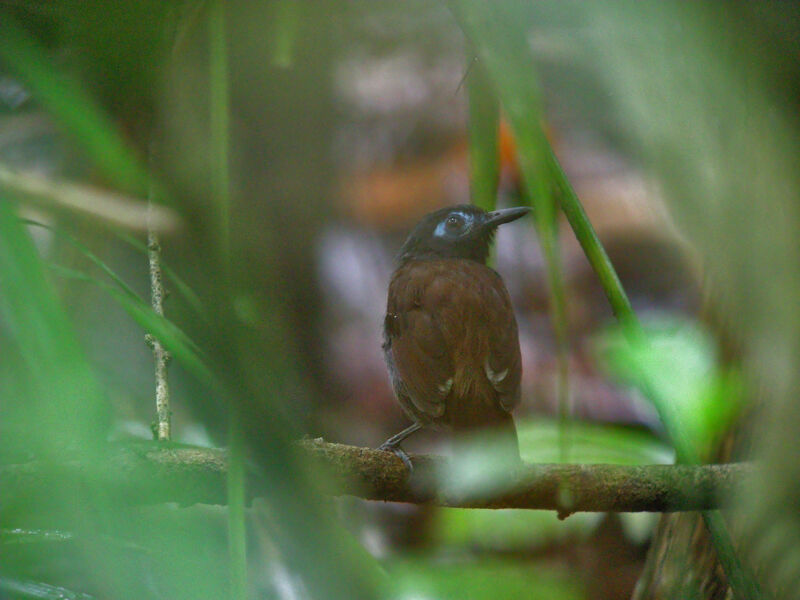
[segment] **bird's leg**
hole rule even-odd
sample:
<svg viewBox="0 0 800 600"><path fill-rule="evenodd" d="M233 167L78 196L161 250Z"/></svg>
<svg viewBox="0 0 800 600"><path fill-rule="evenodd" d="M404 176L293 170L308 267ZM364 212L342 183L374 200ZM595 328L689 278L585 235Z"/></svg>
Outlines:
<svg viewBox="0 0 800 600"><path fill-rule="evenodd" d="M397 446L408 437L412 434L421 429L422 425L418 423L415 423L386 440L378 449L381 450L389 450Z"/></svg>
<svg viewBox="0 0 800 600"><path fill-rule="evenodd" d="M394 452L393 453L401 459L410 472L414 470L409 455L398 445L409 436L420 429L422 426L418 423L411 424L411 426L392 436L379 446L378 450Z"/></svg>

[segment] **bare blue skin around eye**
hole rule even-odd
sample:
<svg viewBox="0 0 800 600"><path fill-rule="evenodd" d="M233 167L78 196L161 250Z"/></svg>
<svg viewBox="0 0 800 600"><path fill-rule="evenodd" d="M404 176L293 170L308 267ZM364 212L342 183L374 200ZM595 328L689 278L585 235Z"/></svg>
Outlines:
<svg viewBox="0 0 800 600"><path fill-rule="evenodd" d="M468 231L471 227L474 219L473 215L460 212L449 213L449 215L437 225L434 231L434 236L441 238L453 238L461 235ZM447 220L451 216L458 216L462 218L464 223L462 227L457 232L448 232L446 224Z"/></svg>

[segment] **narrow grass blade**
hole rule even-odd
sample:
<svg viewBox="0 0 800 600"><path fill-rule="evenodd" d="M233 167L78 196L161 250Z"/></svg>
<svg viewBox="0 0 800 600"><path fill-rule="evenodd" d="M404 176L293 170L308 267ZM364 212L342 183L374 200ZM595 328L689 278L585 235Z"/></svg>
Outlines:
<svg viewBox="0 0 800 600"><path fill-rule="evenodd" d="M53 227L40 222L28 219L21 219L24 224L45 229L64 239L75 248L115 282L123 292L135 299L142 300L136 292L123 280L104 262L98 257L86 246L69 233L57 227Z"/></svg>
<svg viewBox="0 0 800 600"><path fill-rule="evenodd" d="M119 288L79 271L52 264L53 271L60 276L94 284L112 296L115 300L144 331L158 338L177 360L202 383L219 392L220 385L217 379L207 366L202 352L190 338L172 322L155 312L149 304L135 294L131 295L128 291Z"/></svg>
<svg viewBox="0 0 800 600"><path fill-rule="evenodd" d="M46 452L64 445L75 445L86 450L101 442L102 430L108 407L86 357L77 340L76 334L51 285L37 251L27 231L16 215L10 202L0 199L0 312L4 325L2 333L9 335L22 361L27 368L32 387L29 398L10 398L2 410L6 416L10 413L20 420L13 433L13 437L28 440L33 447Z"/></svg>
<svg viewBox="0 0 800 600"><path fill-rule="evenodd" d="M27 225L44 228L65 239L82 254L106 274L126 293L134 298L144 301L138 294L105 263L84 244L62 228L51 226L31 219L21 219ZM169 266L162 262L162 268L166 276L176 287L179 293L196 313L205 320L208 318L199 297L190 286L183 281ZM119 238L146 256L147 252L147 245L126 233L121 231L114 231Z"/></svg>
<svg viewBox="0 0 800 600"><path fill-rule="evenodd" d="M520 166L530 193L537 206L542 221L547 220L550 209L545 199L551 197L556 189L555 198L560 204L591 265L596 272L618 318L624 322L635 323L636 319L624 290L614 269L574 191L567 180L546 138L540 122L542 113L540 93L536 77L536 67L527 42L523 19L508 5L501 7L470 0L451 0L449 4L485 66L495 86L514 133L519 151Z"/></svg>
<svg viewBox="0 0 800 600"><path fill-rule="evenodd" d="M520 166L529 191L537 205L539 222L550 220L551 184L559 190L557 197L592 266L597 273L617 317L625 327L632 343L643 342L640 327L626 294L574 191L568 182L546 139L538 121L541 117L541 106L534 62L527 41L526 20L516 13L520 6L506 4L498 5L475 0L450 0L449 5L485 65L494 83L515 135L520 153ZM742 565L733 548L729 533L720 518L706 518L710 533L727 575L736 593L749 598L761 598L757 581ZM682 435L662 402L653 402L675 445L677 453L693 462L694 456L688 456ZM542 244L547 258L549 241L543 237Z"/></svg>
<svg viewBox="0 0 800 600"><path fill-rule="evenodd" d="M208 9L209 37L210 123L212 162L212 200L215 211L212 231L216 237L216 250L221 260L223 278L226 283L231 280L230 197L230 103L226 6L224 0L211 0ZM231 406L229 420L229 438L230 466L227 480L229 567L231 586L231 599L244 600L248 597L247 540L245 523L244 460L246 446L239 407L235 403Z"/></svg>
<svg viewBox="0 0 800 600"><path fill-rule="evenodd" d="M547 153L547 160L558 191L557 198L566 217L590 264L598 277L616 318L631 329L631 333L636 334L639 327L637 319L623 286L582 205L553 151L548 144Z"/></svg>
<svg viewBox="0 0 800 600"><path fill-rule="evenodd" d="M145 167L124 139L115 125L96 101L87 93L77 81L64 75L63 71L55 66L44 50L8 12L4 11L0 20L0 57L30 89L34 97L81 146L103 171L110 181L123 190L142 194L146 192L148 179Z"/></svg>
<svg viewBox="0 0 800 600"><path fill-rule="evenodd" d="M469 106L469 118L470 190L472 203L487 211L495 210L500 171L499 138L500 109L498 100L483 66L477 58L472 58L467 67L466 84Z"/></svg>
<svg viewBox="0 0 800 600"><path fill-rule="evenodd" d="M209 69L210 89L210 131L212 200L214 207L213 233L217 236L216 247L225 269L229 269L230 260L230 173L229 160L230 138L230 104L228 56L226 31L225 4L222 0L213 0L208 7L210 65Z"/></svg>
<svg viewBox="0 0 800 600"><path fill-rule="evenodd" d="M562 273L557 231L557 217L552 178L549 168L550 148L540 123L542 116L540 94L535 76L535 69L524 38L524 30L517 24L510 28L503 19L494 17L494 9L484 3L467 1L454 2L450 4L489 77L480 83L486 88L493 84L513 131L519 154L519 161L526 188L524 196L535 209L535 216L540 242L546 263L551 314L557 342L559 366L558 392L563 434L562 441L562 455L567 453L567 425L569 417L568 341L566 315L566 296ZM487 143L488 134L482 132L481 140ZM483 98L479 102L488 103ZM485 90L483 94L493 93Z"/></svg>
<svg viewBox="0 0 800 600"><path fill-rule="evenodd" d="M272 5L274 13L270 30L270 58L273 65L277 67L287 69L292 67L297 50L299 25L302 21L302 11L306 8L305 4L296 0L280 0Z"/></svg>

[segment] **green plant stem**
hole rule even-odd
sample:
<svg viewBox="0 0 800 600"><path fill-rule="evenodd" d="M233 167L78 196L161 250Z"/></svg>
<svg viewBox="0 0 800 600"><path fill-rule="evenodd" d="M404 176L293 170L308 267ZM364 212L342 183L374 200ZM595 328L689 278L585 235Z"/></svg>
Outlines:
<svg viewBox="0 0 800 600"><path fill-rule="evenodd" d="M231 598L238 599L244 599L248 598L247 551L247 546L245 522L245 504L246 500L245 477L245 452L244 435L241 429L241 418L237 409L234 405L231 409L229 425L229 450L230 464L227 476L228 519L229 553L231 585Z"/></svg>
<svg viewBox="0 0 800 600"><path fill-rule="evenodd" d="M558 403L559 442L559 462L569 462L571 411L569 369L569 344L566 302L566 292L563 275L558 237L558 227L556 207L554 200L551 196L537 202L530 197L525 200L536 208L536 225L541 247L545 260L551 321L555 333L557 368L556 391Z"/></svg>
<svg viewBox="0 0 800 600"><path fill-rule="evenodd" d="M499 97L513 131L519 151L520 166L527 192L522 195L535 209L535 218L539 239L546 265L550 313L556 339L558 368L557 391L561 427L560 448L562 461L566 461L568 452L569 392L569 350L565 287L563 279L557 232L557 213L548 171L550 148L538 120L542 114L539 89L533 77L522 78L505 67L502 55L505 48L493 46L494 42L506 39L502 29L482 18L475 19L468 2L450 2L451 6L465 28L468 37L475 46L479 62L473 65L468 86L470 105L470 124L471 142L481 141L480 148L473 149L473 169L478 165L488 165L490 157L497 166L497 124L499 117L499 101L489 99ZM493 184L492 198L496 193L497 173L484 166L477 174L481 176L473 186L473 197L481 203L489 193L489 183ZM479 127L476 122L480 116L490 120ZM526 72L535 73L532 64L526 64ZM487 31L477 31L488 23Z"/></svg>
<svg viewBox="0 0 800 600"><path fill-rule="evenodd" d="M228 269L230 262L230 177L229 159L230 133L228 65L225 8L224 0L212 0L209 6L209 33L210 55L209 75L210 81L210 141L212 152L211 164L212 178L212 200L214 208L213 231L218 238L215 242L224 269Z"/></svg>
<svg viewBox="0 0 800 600"><path fill-rule="evenodd" d="M470 193L472 203L486 211L495 210L500 171L499 140L500 109L498 100L483 66L477 58L473 58L468 64L465 78L469 109L468 125L470 166Z"/></svg>
<svg viewBox="0 0 800 600"><path fill-rule="evenodd" d="M554 244L554 253L547 263L554 265L548 268L550 297L553 308L552 320L556 335L558 377L557 382L558 415L559 431L559 461L565 463L570 461L571 434L570 430L571 418L571 400L569 358L570 353L566 309L566 295L560 258L556 238Z"/></svg>
<svg viewBox="0 0 800 600"><path fill-rule="evenodd" d="M552 325L555 333L556 345L557 370L556 391L558 402L559 444L559 458L561 462L568 462L569 458L570 435L569 428L571 416L569 380L569 344L565 289L558 237L558 227L556 207L553 197L551 195L538 202L532 202L536 209L536 223L540 241L545 260L548 284L548 297Z"/></svg>
<svg viewBox="0 0 800 600"><path fill-rule="evenodd" d="M171 437L171 416L168 377L168 366L171 356L157 337L147 336L145 338L151 346L154 358L154 373L156 388L157 438L161 441L168 441ZM151 304L155 313L163 317L164 313L163 305L166 294L163 284L161 264L161 247L158 235L152 228L148 233L148 252L151 294Z"/></svg>
<svg viewBox="0 0 800 600"><path fill-rule="evenodd" d="M292 67L297 49L299 25L302 17L301 12L305 6L296 0L277 0L272 7L274 14L270 24L270 57L272 64L276 67L287 69Z"/></svg>
<svg viewBox="0 0 800 600"><path fill-rule="evenodd" d="M538 119L542 114L536 77L536 67L527 42L527 29L513 5L487 3L480 0L449 0L448 4L458 20L465 34L483 61L506 111L517 141L521 170L534 200L539 200L538 206L549 211L550 183L554 183L558 191L557 198L592 267L598 276L616 317L623 325L631 343L647 342L642 334L641 327L618 277L582 206L545 137ZM764 597L755 578L742 564L735 551L729 532L720 516L703 514L721 563L735 594L740 598L755 599ZM669 403L660 401L656 398L653 403L675 446L677 454L692 463L698 463L689 446L681 441L681 433L667 407ZM548 239L540 233L546 257ZM538 220L544 221L548 213L539 213Z"/></svg>
<svg viewBox="0 0 800 600"><path fill-rule="evenodd" d="M208 315L198 294L164 261L162 256L161 267L166 278L174 285L175 289L178 293L201 319L208 324ZM147 244L139 240L135 237L117 228L111 229L118 238L138 251L146 255L148 251ZM39 223L33 222L31 223L41 226L45 226ZM57 233L59 229L54 229Z"/></svg>
<svg viewBox="0 0 800 600"><path fill-rule="evenodd" d="M598 277L616 318L633 331L639 329L639 323L620 280L583 207L552 149L548 142L547 147L547 165L559 192L556 196L567 219L590 264Z"/></svg>
<svg viewBox="0 0 800 600"><path fill-rule="evenodd" d="M230 106L227 38L225 8L224 0L212 0L209 5L208 24L209 32L210 132L212 155L212 202L214 209L212 233L216 237L214 246L219 260L223 289L230 287L231 279L230 208L231 203L229 150L230 144ZM248 597L247 546L245 519L245 491L244 464L245 436L237 403L230 401L229 426L230 465L227 481L228 510L229 565L231 585L231 599L244 600Z"/></svg>
<svg viewBox="0 0 800 600"><path fill-rule="evenodd" d="M750 571L742 562L735 548L723 515L719 510L705 510L700 513L712 539L721 564L736 598L743 600L756 600L769 597L764 592L756 579Z"/></svg>

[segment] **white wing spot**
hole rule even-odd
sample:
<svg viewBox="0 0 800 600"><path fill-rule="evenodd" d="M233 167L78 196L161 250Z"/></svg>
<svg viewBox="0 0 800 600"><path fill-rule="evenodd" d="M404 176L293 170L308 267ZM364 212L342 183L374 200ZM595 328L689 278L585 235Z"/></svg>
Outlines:
<svg viewBox="0 0 800 600"><path fill-rule="evenodd" d="M438 390L445 396L449 394L452 388L453 384L453 378L451 377L444 383L438 386Z"/></svg>
<svg viewBox="0 0 800 600"><path fill-rule="evenodd" d="M484 369L488 379L495 386L505 379L508 374L508 367L499 373L492 370L489 364L488 356L484 362Z"/></svg>

